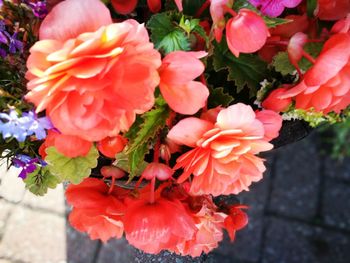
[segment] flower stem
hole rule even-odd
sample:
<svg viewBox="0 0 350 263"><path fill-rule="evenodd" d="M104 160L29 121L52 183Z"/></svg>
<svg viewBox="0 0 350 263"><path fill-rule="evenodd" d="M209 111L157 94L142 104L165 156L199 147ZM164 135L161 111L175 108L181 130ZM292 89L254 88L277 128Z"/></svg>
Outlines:
<svg viewBox="0 0 350 263"><path fill-rule="evenodd" d="M108 194L111 194L113 191L115 183L115 177L112 177L112 181L109 189Z"/></svg>
<svg viewBox="0 0 350 263"><path fill-rule="evenodd" d="M313 64L317 63L316 62L316 60L308 53L303 50L302 52L303 56Z"/></svg>
<svg viewBox="0 0 350 263"><path fill-rule="evenodd" d="M155 187L156 177L153 177L151 181L151 189L150 198L150 202L152 205L155 201Z"/></svg>
<svg viewBox="0 0 350 263"><path fill-rule="evenodd" d="M226 5L224 5L223 8L226 12L226 13L230 13L233 17L237 16L237 13L232 9Z"/></svg>
<svg viewBox="0 0 350 263"><path fill-rule="evenodd" d="M211 2L210 0L206 0L196 13L195 16L196 18L197 16L197 18L201 16L204 11L210 6L210 2Z"/></svg>

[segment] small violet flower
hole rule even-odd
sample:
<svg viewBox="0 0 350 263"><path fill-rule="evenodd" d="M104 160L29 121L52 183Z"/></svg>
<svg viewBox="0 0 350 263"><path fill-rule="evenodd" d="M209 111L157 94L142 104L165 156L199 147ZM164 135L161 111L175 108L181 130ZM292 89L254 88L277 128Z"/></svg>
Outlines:
<svg viewBox="0 0 350 263"><path fill-rule="evenodd" d="M40 1L32 2L29 0L25 0L26 4L32 9L34 15L39 18L42 19L48 14L47 6L46 1Z"/></svg>
<svg viewBox="0 0 350 263"><path fill-rule="evenodd" d="M303 0L249 0L250 3L256 7L260 7L260 11L265 15L267 15L271 17L277 17L282 14L285 8L293 8L299 5L302 1Z"/></svg>
<svg viewBox="0 0 350 263"><path fill-rule="evenodd" d="M18 154L12 161L13 165L17 168L22 168L22 170L19 175L20 178L24 179L26 178L28 174L33 173L37 168L37 164L39 164L42 166L46 166L47 164L43 161L38 158L32 158L26 155Z"/></svg>
<svg viewBox="0 0 350 263"><path fill-rule="evenodd" d="M19 33L15 32L12 36L6 31L6 27L5 24L3 20L0 20L0 44L4 44L8 46L9 50L10 53L13 54L17 52L17 51L22 52L23 48L23 43L19 40L17 38L17 34ZM2 48L0 46L0 55L1 57L5 57L7 55L6 51Z"/></svg>
<svg viewBox="0 0 350 263"><path fill-rule="evenodd" d="M23 117L18 117L18 113L13 110L8 114L4 113L0 113L0 132L5 139L10 137L14 137L16 139L20 142L23 142L27 136L35 135L39 140L46 138L46 132L45 130L53 128L53 126L50 121L47 117L38 118L34 112L23 113Z"/></svg>

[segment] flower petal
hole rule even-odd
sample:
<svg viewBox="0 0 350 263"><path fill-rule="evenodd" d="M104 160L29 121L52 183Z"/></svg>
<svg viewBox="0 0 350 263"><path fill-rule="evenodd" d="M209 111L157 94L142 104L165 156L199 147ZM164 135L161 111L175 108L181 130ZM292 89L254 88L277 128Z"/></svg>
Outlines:
<svg viewBox="0 0 350 263"><path fill-rule="evenodd" d="M112 23L111 15L107 7L99 0L67 0L57 4L44 20L40 28L40 40L47 39L53 39L63 41L76 37L82 33L95 31L101 27Z"/></svg>

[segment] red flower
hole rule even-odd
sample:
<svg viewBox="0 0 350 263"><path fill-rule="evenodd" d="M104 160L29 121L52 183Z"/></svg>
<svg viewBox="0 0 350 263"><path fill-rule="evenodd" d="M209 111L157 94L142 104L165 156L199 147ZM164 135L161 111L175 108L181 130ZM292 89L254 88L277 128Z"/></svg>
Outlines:
<svg viewBox="0 0 350 263"><path fill-rule="evenodd" d="M319 19L324 20L339 20L337 19L345 18L348 13L350 13L350 1L348 0L318 0L318 11L317 15Z"/></svg>
<svg viewBox="0 0 350 263"><path fill-rule="evenodd" d="M227 22L226 29L226 35L228 46L232 53L237 57L238 57L240 53L252 53L257 51L263 47L269 35L268 29L263 19L256 13L250 10L246 9L241 9L236 17L232 18Z"/></svg>
<svg viewBox="0 0 350 263"><path fill-rule="evenodd" d="M328 113L333 111L338 113L347 107L350 103L350 35L345 33L341 33L333 36L326 42L320 55L316 60L314 65L308 70L299 84L286 92L279 98L284 99L294 97L296 104L296 108L306 110L312 108L319 112Z"/></svg>
<svg viewBox="0 0 350 263"><path fill-rule="evenodd" d="M118 13L123 14L128 14L132 12L135 9L138 2L138 0L126 0L128 1L122 0L112 0L111 2L113 7Z"/></svg>
<svg viewBox="0 0 350 263"><path fill-rule="evenodd" d="M44 160L46 156L46 148L53 146L57 149L58 152L68 157L73 158L80 156L86 156L89 152L93 144L90 142L73 135L67 135L61 134L53 130L50 130L44 142L40 147L39 152Z"/></svg>
<svg viewBox="0 0 350 263"><path fill-rule="evenodd" d="M99 142L97 145L98 150L104 155L107 157L114 159L116 158L116 154L122 151L127 143L127 139L121 136L122 135L118 135L114 137L107 137Z"/></svg>
<svg viewBox="0 0 350 263"><path fill-rule="evenodd" d="M165 249L169 249L181 243L192 239L196 231L195 223L193 219L183 206L180 201L176 200L171 201L161 197L152 204L145 200L133 200L128 203L127 209L124 220L126 237L130 244L148 253L156 254Z"/></svg>
<svg viewBox="0 0 350 263"><path fill-rule="evenodd" d="M248 218L247 214L241 209L246 209L249 207L242 205L233 205L229 210L229 216L225 219L224 223L225 227L228 232L231 241L234 241L235 237L236 231L240 230L245 227L248 223Z"/></svg>
<svg viewBox="0 0 350 263"><path fill-rule="evenodd" d="M79 231L88 233L91 239L100 239L104 242L111 238L115 237L120 238L123 234L123 226L122 217L125 212L125 206L116 196L108 194L109 187L102 181L92 178L88 178L78 185L71 185L67 188L66 195L68 203L74 207L69 217L70 224Z"/></svg>
<svg viewBox="0 0 350 263"><path fill-rule="evenodd" d="M288 109L288 108L292 102L292 99L290 98L282 99L278 98L288 90L287 88L279 88L277 89L272 91L269 95L262 103L262 107L265 109L272 110L276 112L282 112Z"/></svg>

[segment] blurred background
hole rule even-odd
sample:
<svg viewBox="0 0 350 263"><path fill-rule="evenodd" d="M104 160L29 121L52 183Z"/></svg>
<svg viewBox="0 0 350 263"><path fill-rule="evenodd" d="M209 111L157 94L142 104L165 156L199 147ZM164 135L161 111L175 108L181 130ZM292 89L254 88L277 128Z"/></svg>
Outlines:
<svg viewBox="0 0 350 263"><path fill-rule="evenodd" d="M313 132L306 138L298 142L276 149L266 156L268 169L263 180L253 185L250 191L240 194L240 200L251 207L248 212L250 221L247 228L238 232L235 243L230 243L226 237L218 249L209 255L194 259L186 257L177 257L166 252L159 256L146 255L132 248L123 240L114 240L104 244L97 241L90 241L88 237L73 230L66 221L69 208L65 204L63 187L52 190L44 197L37 197L25 190L23 182L17 177L18 171L14 170L7 172L3 165L0 169L0 263L45 263L82 262L87 263L172 262L179 263L183 262L254 263L350 263L350 169L349 122L331 128L324 128Z"/></svg>

